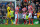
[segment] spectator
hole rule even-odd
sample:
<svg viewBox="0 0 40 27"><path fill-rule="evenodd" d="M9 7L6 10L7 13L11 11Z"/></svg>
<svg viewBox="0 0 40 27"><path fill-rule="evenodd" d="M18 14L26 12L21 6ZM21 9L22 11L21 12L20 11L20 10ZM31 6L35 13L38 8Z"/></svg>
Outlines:
<svg viewBox="0 0 40 27"><path fill-rule="evenodd" d="M39 2L36 2L36 9L37 7L36 12L38 12L38 10Z"/></svg>
<svg viewBox="0 0 40 27"><path fill-rule="evenodd" d="M4 11L1 10L2 16L3 18L4 14Z"/></svg>
<svg viewBox="0 0 40 27"><path fill-rule="evenodd" d="M4 6L3 4L2 9L5 9L5 5Z"/></svg>
<svg viewBox="0 0 40 27"><path fill-rule="evenodd" d="M31 4L34 9L35 7L35 3L34 5L33 0Z"/></svg>

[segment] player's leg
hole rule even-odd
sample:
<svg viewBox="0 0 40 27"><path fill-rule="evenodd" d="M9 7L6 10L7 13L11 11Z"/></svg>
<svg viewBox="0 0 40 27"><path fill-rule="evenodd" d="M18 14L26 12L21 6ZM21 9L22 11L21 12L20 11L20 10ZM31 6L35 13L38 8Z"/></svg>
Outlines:
<svg viewBox="0 0 40 27"><path fill-rule="evenodd" d="M15 21L16 23L14 24L17 24L17 14L15 14Z"/></svg>
<svg viewBox="0 0 40 27"><path fill-rule="evenodd" d="M24 23L25 25L25 19L23 19Z"/></svg>
<svg viewBox="0 0 40 27"><path fill-rule="evenodd" d="M7 18L6 22L7 21L5 24L8 25L8 17Z"/></svg>
<svg viewBox="0 0 40 27"><path fill-rule="evenodd" d="M33 14L29 13L29 23L30 25L30 21L32 17L32 15Z"/></svg>
<svg viewBox="0 0 40 27"><path fill-rule="evenodd" d="M25 24L27 24L27 21L25 19Z"/></svg>
<svg viewBox="0 0 40 27"><path fill-rule="evenodd" d="M11 21L11 25L12 23L12 17L10 15L9 17Z"/></svg>
<svg viewBox="0 0 40 27"><path fill-rule="evenodd" d="M11 16L7 16L7 23L6 23L8 26L8 18L11 19Z"/></svg>
<svg viewBox="0 0 40 27"><path fill-rule="evenodd" d="M31 16L30 12L28 18L29 16L29 25L30 23L30 14Z"/></svg>
<svg viewBox="0 0 40 27"><path fill-rule="evenodd" d="M33 19L31 18L32 26L33 24Z"/></svg>
<svg viewBox="0 0 40 27"><path fill-rule="evenodd" d="M11 17L11 23L13 26L13 21L14 17Z"/></svg>
<svg viewBox="0 0 40 27"><path fill-rule="evenodd" d="M27 25L29 21L27 18L26 21L27 19Z"/></svg>
<svg viewBox="0 0 40 27"><path fill-rule="evenodd" d="M9 16L7 12L7 23L5 24L8 24L8 20Z"/></svg>
<svg viewBox="0 0 40 27"><path fill-rule="evenodd" d="M30 23L30 14L29 16L29 25Z"/></svg>
<svg viewBox="0 0 40 27"><path fill-rule="evenodd" d="M8 17L7 19L7 25L8 23Z"/></svg>
<svg viewBox="0 0 40 27"><path fill-rule="evenodd" d="M7 16L7 21L6 25L8 25L8 20L9 16Z"/></svg>
<svg viewBox="0 0 40 27"><path fill-rule="evenodd" d="M20 24L17 24L18 20L18 18L16 18L16 25L18 25Z"/></svg>
<svg viewBox="0 0 40 27"><path fill-rule="evenodd" d="M14 14L16 15L16 25L19 25L17 24L18 20L18 14Z"/></svg>
<svg viewBox="0 0 40 27"><path fill-rule="evenodd" d="M31 20L33 26L33 22L32 13L31 15Z"/></svg>
<svg viewBox="0 0 40 27"><path fill-rule="evenodd" d="M27 22L24 18L23 20L25 25Z"/></svg>

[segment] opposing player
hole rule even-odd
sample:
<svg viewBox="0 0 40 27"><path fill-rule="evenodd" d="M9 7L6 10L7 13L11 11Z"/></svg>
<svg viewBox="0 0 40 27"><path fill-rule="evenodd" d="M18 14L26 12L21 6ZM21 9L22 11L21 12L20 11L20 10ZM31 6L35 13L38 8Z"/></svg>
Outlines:
<svg viewBox="0 0 40 27"><path fill-rule="evenodd" d="M14 9L12 7L11 12L11 23L13 26L14 15Z"/></svg>
<svg viewBox="0 0 40 27"><path fill-rule="evenodd" d="M11 11L11 7L10 9L9 5L7 5L7 25L8 23L8 18L11 19L11 14L10 16Z"/></svg>

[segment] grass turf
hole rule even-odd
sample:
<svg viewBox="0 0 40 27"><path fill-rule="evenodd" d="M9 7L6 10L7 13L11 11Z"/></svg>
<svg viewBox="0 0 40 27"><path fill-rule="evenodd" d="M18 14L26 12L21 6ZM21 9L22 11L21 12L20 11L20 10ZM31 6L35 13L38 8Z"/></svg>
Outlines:
<svg viewBox="0 0 40 27"><path fill-rule="evenodd" d="M25 24L14 25L8 24L10 25L0 24L0 27L40 27L40 24L36 25L23 25Z"/></svg>

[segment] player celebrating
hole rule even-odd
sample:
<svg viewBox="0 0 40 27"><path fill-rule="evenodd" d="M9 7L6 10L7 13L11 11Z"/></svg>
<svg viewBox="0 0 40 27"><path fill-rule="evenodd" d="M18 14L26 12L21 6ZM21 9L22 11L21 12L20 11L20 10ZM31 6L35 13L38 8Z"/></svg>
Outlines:
<svg viewBox="0 0 40 27"><path fill-rule="evenodd" d="M25 6L24 7L22 10L23 12L23 16L24 24L26 24L27 23L25 19L26 19L26 12L25 11L27 10Z"/></svg>
<svg viewBox="0 0 40 27"><path fill-rule="evenodd" d="M17 4L17 7L15 9L15 18L16 24L17 26L18 16L19 8Z"/></svg>
<svg viewBox="0 0 40 27"><path fill-rule="evenodd" d="M17 7L15 9L16 12L19 12L19 6L17 4Z"/></svg>
<svg viewBox="0 0 40 27"><path fill-rule="evenodd" d="M32 5L28 4L29 6L28 5L29 16L29 25L30 23L30 18L31 20L33 25L33 22L32 17L33 9Z"/></svg>

